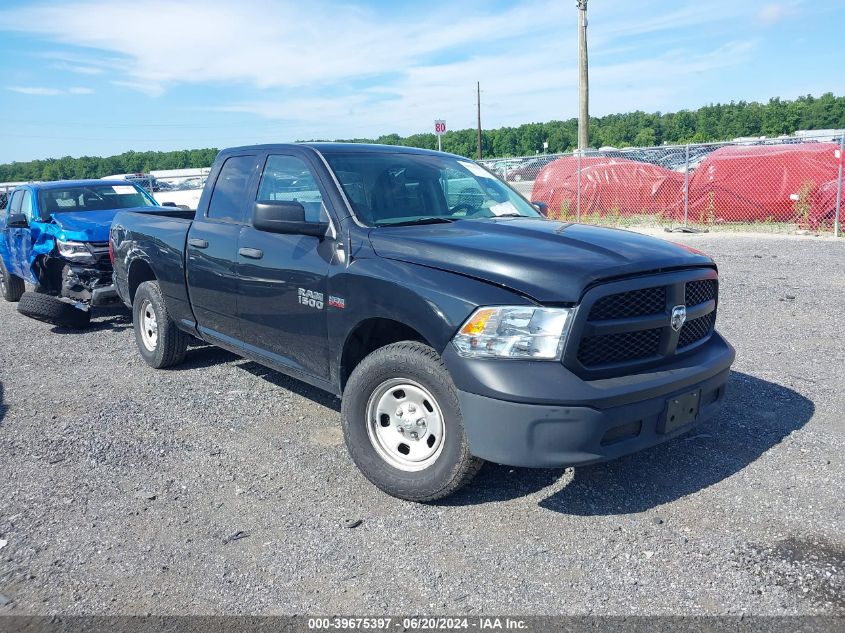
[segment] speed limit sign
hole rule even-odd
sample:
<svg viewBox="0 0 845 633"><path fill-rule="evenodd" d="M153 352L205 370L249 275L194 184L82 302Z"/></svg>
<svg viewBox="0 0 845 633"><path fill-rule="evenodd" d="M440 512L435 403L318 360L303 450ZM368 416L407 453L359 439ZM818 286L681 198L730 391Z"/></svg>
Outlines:
<svg viewBox="0 0 845 633"><path fill-rule="evenodd" d="M434 128L437 135L441 135L445 134L446 130L446 124L445 120L436 120Z"/></svg>

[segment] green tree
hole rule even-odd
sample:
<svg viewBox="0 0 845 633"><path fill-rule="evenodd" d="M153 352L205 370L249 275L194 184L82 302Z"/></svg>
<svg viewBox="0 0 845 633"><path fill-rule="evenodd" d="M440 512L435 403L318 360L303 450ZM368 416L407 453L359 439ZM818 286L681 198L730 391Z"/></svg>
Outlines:
<svg viewBox="0 0 845 633"><path fill-rule="evenodd" d="M791 134L799 129L845 128L845 98L829 92L817 97L806 95L793 100L770 99L766 104L742 101L723 104L709 104L693 111L684 110L676 113L649 113L638 111L590 118L591 145L597 147L607 145L621 147L630 145L643 146L697 142L725 141L740 136ZM121 173L146 172L153 170L209 167L219 151L214 147L166 152L129 152L109 157L67 157L0 164L0 182L76 178L92 178ZM570 151L577 144L577 118L532 124L482 131L482 147L485 158L536 154L548 142L550 152ZM442 137L445 151L469 157L476 156L476 129L452 130ZM374 139L350 139L350 142L394 144L432 149L437 147L437 139L433 133L415 134L405 137L393 132Z"/></svg>

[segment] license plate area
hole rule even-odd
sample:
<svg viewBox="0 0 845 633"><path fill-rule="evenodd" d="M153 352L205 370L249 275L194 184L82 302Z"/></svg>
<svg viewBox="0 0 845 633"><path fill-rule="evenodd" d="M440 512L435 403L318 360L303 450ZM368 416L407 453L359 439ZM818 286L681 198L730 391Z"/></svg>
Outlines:
<svg viewBox="0 0 845 633"><path fill-rule="evenodd" d="M657 428L658 433L670 433L691 423L697 418L700 406L701 390L697 390L676 396L667 400L665 409Z"/></svg>

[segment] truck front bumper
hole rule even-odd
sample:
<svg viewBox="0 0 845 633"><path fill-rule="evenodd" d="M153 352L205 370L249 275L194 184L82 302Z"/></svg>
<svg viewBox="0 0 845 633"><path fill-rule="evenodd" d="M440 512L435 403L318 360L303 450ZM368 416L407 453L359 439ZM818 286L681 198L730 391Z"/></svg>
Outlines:
<svg viewBox="0 0 845 633"><path fill-rule="evenodd" d="M442 356L458 388L463 421L472 454L496 463L526 467L559 467L588 464L612 459L654 446L686 432L717 414L723 403L731 365L735 357L734 349L717 333L710 341L695 352L656 370L608 379L585 381L570 372L560 363L495 360L471 360L460 357L450 344ZM695 416L672 422L677 404L690 397L696 399Z"/></svg>
<svg viewBox="0 0 845 633"><path fill-rule="evenodd" d="M114 285L107 285L109 286L99 287L92 290L90 304L92 306L103 306L115 304L121 301Z"/></svg>

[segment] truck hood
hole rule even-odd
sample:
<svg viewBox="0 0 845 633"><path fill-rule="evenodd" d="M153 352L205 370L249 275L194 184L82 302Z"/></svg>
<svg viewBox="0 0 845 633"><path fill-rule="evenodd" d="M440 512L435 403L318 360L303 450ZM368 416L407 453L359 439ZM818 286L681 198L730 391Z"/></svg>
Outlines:
<svg viewBox="0 0 845 633"><path fill-rule="evenodd" d="M543 303L576 303L588 286L598 281L682 267L713 266L713 261L705 255L681 245L623 230L535 219L510 218L491 220L460 220L450 224L442 224L376 228L369 233L374 252L382 257L458 273L509 288Z"/></svg>
<svg viewBox="0 0 845 633"><path fill-rule="evenodd" d="M56 212L51 215L52 221L57 225L61 232L58 236L60 239L90 242L108 242L111 223L114 217L118 212L126 210L131 211L144 211L150 207L143 207L135 209L121 209L68 212Z"/></svg>

